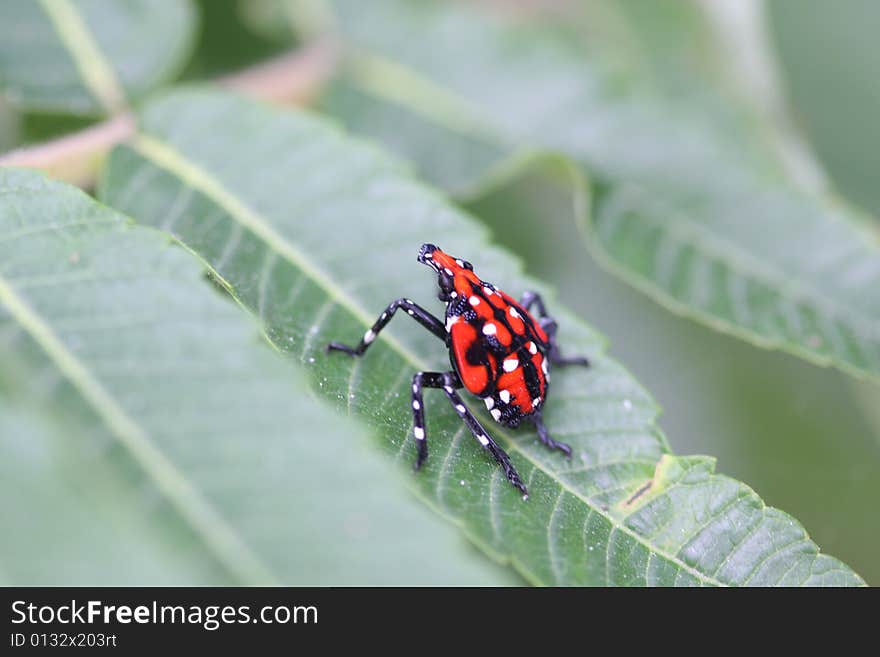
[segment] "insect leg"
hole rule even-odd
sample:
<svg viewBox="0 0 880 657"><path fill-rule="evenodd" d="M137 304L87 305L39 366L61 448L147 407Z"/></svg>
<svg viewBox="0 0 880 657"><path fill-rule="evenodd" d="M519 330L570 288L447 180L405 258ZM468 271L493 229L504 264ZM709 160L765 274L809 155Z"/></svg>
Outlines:
<svg viewBox="0 0 880 657"><path fill-rule="evenodd" d="M571 457L571 449L568 444L554 440L549 434L542 420L542 415L539 411L530 418L537 428L538 435L542 443L551 449L557 449L563 452L567 457Z"/></svg>
<svg viewBox="0 0 880 657"><path fill-rule="evenodd" d="M332 342L327 345L327 351L339 350L354 356L359 356L363 354L376 337L392 318L398 308L402 308L419 323L445 342L448 336L443 322L409 299L397 299L388 305L370 329L368 329L359 343L355 348L339 342Z"/></svg>
<svg viewBox="0 0 880 657"><path fill-rule="evenodd" d="M548 316L541 296L537 293L533 291L527 291L523 293L519 304L528 311L531 311L532 305L538 305L538 313L541 318L547 317Z"/></svg>
<svg viewBox="0 0 880 657"><path fill-rule="evenodd" d="M585 357L563 357L560 352L556 339L556 335L558 328L558 324L553 318L548 315L543 301L541 297L537 292L527 291L522 296L520 303L526 310L530 310L532 305L537 305L540 325L548 337L549 347L548 357L551 364L560 366L575 365L586 367L590 366L589 360Z"/></svg>
<svg viewBox="0 0 880 657"><path fill-rule="evenodd" d="M492 439L476 418L465 405L455 389L461 387L461 383L457 375L453 372L445 373L445 379L443 389L451 403L468 428L484 449L488 451L503 469L508 481L526 496L528 495L527 489L509 458L508 454L496 443Z"/></svg>
<svg viewBox="0 0 880 657"><path fill-rule="evenodd" d="M436 372L418 372L412 377L412 387L413 430L418 452L415 469L420 469L428 454L425 429L424 408L422 393L422 388L442 388L447 382L446 373Z"/></svg>

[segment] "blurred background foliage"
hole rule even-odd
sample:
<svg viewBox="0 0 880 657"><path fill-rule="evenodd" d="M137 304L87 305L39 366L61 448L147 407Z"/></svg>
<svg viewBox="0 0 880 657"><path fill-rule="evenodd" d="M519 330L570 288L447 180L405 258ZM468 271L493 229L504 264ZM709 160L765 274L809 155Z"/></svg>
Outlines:
<svg viewBox="0 0 880 657"><path fill-rule="evenodd" d="M562 299L611 339L610 354L625 364L665 408L660 423L677 454L710 454L718 458L717 470L750 484L768 504L784 509L800 520L823 550L842 559L872 584L880 583L880 517L875 508L880 495L880 414L873 411L880 399L880 387L782 353L763 350L675 315L598 267L588 254L572 217L571 189L563 171L552 165L534 167L460 202L490 227L495 240L522 257L529 273L558 287ZM764 17L790 127L805 137L840 195L864 209L871 222L880 217L880 84L880 52L875 45L880 26L880 4L872 0L772 0L754 4ZM181 79L195 81L235 71L303 44L310 36L294 30L289 12L311 11L310 25L320 25L323 17L312 2L292 1L198 0L199 35ZM652 28L639 32L657 37L648 50L684 60L672 66L661 57L644 62L662 72L673 70L682 78L669 80L669 93L682 93L690 84L683 72L713 78L716 74L713 63L690 57L678 37L694 44L713 37L699 24L655 25L649 3L625 2L630 18ZM0 98L0 152L66 134L96 120L18 112ZM495 2L503 10L555 9L557 1ZM626 49L615 34L594 34L595 39ZM541 225L528 219L543 216ZM725 102L723 93L711 102Z"/></svg>
<svg viewBox="0 0 880 657"><path fill-rule="evenodd" d="M771 0L768 4L769 25L779 61L782 78L793 117L808 136L824 167L841 193L873 214L875 219L880 215L880 186L877 181L880 168L880 127L876 124L880 111L880 50L876 46L876 37L880 24L880 4L871 0L849 0L837 4L817 0Z"/></svg>

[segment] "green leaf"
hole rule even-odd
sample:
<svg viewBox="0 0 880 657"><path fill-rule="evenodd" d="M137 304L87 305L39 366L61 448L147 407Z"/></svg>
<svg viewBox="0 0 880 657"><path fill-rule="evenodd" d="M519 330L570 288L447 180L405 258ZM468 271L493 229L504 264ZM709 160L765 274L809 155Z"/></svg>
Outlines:
<svg viewBox="0 0 880 657"><path fill-rule="evenodd" d="M462 551L462 540L440 520L426 516L405 494L391 469L369 449L362 430L315 399L299 373L261 341L255 323L204 279L202 264L155 230L134 226L77 190L26 171L0 170L0 477L0 524L5 529L0 551L0 580L15 584L351 584L430 583L488 584L507 580Z"/></svg>
<svg viewBox="0 0 880 657"><path fill-rule="evenodd" d="M673 310L764 347L783 349L819 364L831 364L858 376L880 377L880 253L877 236L866 229L855 212L837 202L807 194L790 181L766 129L751 109L737 109L732 93L721 94L723 75L709 64L718 57L696 58L708 45L657 36L695 32L682 26L683 3L650 3L653 10L636 10L647 3L592 3L583 18L588 34L632 31L631 38L652 34L655 42L629 38L588 39L575 29L537 22L517 23L462 4L381 0L368 4L337 0L338 22L353 51L345 74L325 98L324 107L353 130L380 139L416 162L423 176L462 196L477 194L531 160L537 150L568 156L595 184L592 213L579 215L592 252L612 271ZM660 53L655 64L639 48Z"/></svg>
<svg viewBox="0 0 880 657"><path fill-rule="evenodd" d="M403 317L392 323L362 360L324 352L328 340L356 341L390 300L404 295L427 305L437 291L431 277L420 271L414 257L421 242L430 241L473 261L481 275L515 294L537 286L507 253L486 243L485 229L440 196L409 178L402 166L369 145L349 139L309 115L281 112L222 92L183 91L151 104L142 114L140 137L112 152L100 191L103 199L140 220L172 232L206 260L230 286L235 296L260 318L272 343L309 366L323 394L380 430L379 448L408 467L414 458L409 402L410 378L415 371L449 368L445 347ZM603 340L552 298L548 303L561 325L561 342L568 353L589 355L594 365L590 370L556 372L544 417L555 436L571 444L575 455L570 461L544 448L528 428L514 433L493 423L479 403L476 410L511 457L530 490L525 502L466 431L440 394L425 399L431 457L410 480L425 502L455 522L487 553L509 563L532 582L546 584L859 584L862 580L837 560L820 554L800 525L784 513L768 507L746 485L713 473L714 460L706 457L675 457L654 422L658 407L624 368L604 354Z"/></svg>
<svg viewBox="0 0 880 657"><path fill-rule="evenodd" d="M0 5L0 94L21 110L90 115L113 114L176 74L183 66L193 44L197 23L197 16L189 0L11 0Z"/></svg>
<svg viewBox="0 0 880 657"><path fill-rule="evenodd" d="M664 310L583 255L583 244L572 216L584 204L583 190L572 185L571 162L556 159L536 162L482 197L471 199L463 206L490 229L494 241L520 256L530 274L553 283L568 306L608 336L613 336L612 353L632 371L663 408L661 424L676 453L705 453L717 458L718 470L748 483L767 502L784 509L807 527L813 540L856 570L869 584L880 579L880 564L875 557L880 540L880 516L872 510L880 494L880 480L872 475L880 466L880 414L871 425L867 411L877 407L877 385L853 380L841 373L820 368L782 352L767 352ZM865 410L861 409L855 394L864 396Z"/></svg>

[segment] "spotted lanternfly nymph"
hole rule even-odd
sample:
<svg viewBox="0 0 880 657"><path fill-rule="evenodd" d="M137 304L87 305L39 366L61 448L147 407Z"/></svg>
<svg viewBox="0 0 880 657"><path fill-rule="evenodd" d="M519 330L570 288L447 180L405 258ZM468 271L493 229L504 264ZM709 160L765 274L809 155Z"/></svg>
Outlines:
<svg viewBox="0 0 880 657"><path fill-rule="evenodd" d="M403 310L444 342L448 348L453 370L446 372L417 372L412 379L412 405L414 420L414 435L418 449L416 469L428 458L422 395L422 388L442 388L456 411L474 436L502 467L509 481L526 496L527 490L505 451L497 444L465 405L456 390L463 387L483 400L490 414L500 424L515 428L526 418L535 425L541 441L550 448L559 450L570 456L570 446L551 439L542 421L542 409L547 397L550 365L590 365L586 357L562 358L556 343L557 324L547 313L541 296L527 291L519 302L476 275L471 264L447 254L433 244L423 244L418 255L418 261L432 268L438 275L439 299L446 303L445 323L409 299L397 299L389 305L355 348L335 341L327 346L328 351L337 350L356 356L362 355L399 308ZM539 320L528 311L533 306L537 307Z"/></svg>

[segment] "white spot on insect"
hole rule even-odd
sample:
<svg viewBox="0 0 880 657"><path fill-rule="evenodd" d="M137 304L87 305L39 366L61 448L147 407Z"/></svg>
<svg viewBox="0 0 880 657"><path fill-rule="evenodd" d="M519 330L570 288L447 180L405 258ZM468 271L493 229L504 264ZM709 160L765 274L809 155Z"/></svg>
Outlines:
<svg viewBox="0 0 880 657"><path fill-rule="evenodd" d="M448 268L444 268L444 272L449 276L453 276L453 274L452 270Z"/></svg>
<svg viewBox="0 0 880 657"><path fill-rule="evenodd" d="M515 357L504 359L502 366L505 372L512 372L519 367L519 360Z"/></svg>
<svg viewBox="0 0 880 657"><path fill-rule="evenodd" d="M481 434L477 436L478 441L484 446L484 447L489 444L489 440L487 436Z"/></svg>
<svg viewBox="0 0 880 657"><path fill-rule="evenodd" d="M432 252L428 252L426 253L425 254L425 258L428 259L433 259L433 254Z"/></svg>
<svg viewBox="0 0 880 657"><path fill-rule="evenodd" d="M511 402L510 401L511 396L509 391L507 390L501 390L499 393L500 400L507 404L507 403Z"/></svg>
<svg viewBox="0 0 880 657"><path fill-rule="evenodd" d="M485 322L482 328L482 333L487 336L491 336L496 335L497 331L497 326L492 322Z"/></svg>
<svg viewBox="0 0 880 657"><path fill-rule="evenodd" d="M493 288L489 286L484 284L483 288L485 293L485 294L490 295L495 294L495 292Z"/></svg>
<svg viewBox="0 0 880 657"><path fill-rule="evenodd" d="M410 316L414 315L414 311L412 309L408 309L407 312Z"/></svg>
<svg viewBox="0 0 880 657"><path fill-rule="evenodd" d="M532 401L532 405L533 407L537 407L541 404L542 400L541 396L534 398Z"/></svg>
<svg viewBox="0 0 880 657"><path fill-rule="evenodd" d="M450 297L453 298L457 298L458 295L457 292L453 291L451 292L450 293Z"/></svg>
<svg viewBox="0 0 880 657"><path fill-rule="evenodd" d="M412 402L412 406L414 410L418 410L421 408L420 404L418 400L413 400Z"/></svg>
<svg viewBox="0 0 880 657"><path fill-rule="evenodd" d="M511 306L509 310L509 312L510 316L516 318L520 318L520 314L518 312L515 308Z"/></svg>
<svg viewBox="0 0 880 657"><path fill-rule="evenodd" d="M364 344L369 344L376 338L376 333L371 329L370 329L365 332L363 339Z"/></svg>
<svg viewBox="0 0 880 657"><path fill-rule="evenodd" d="M548 362L545 358L542 362L542 369L545 375L545 376L549 374L548 367Z"/></svg>
<svg viewBox="0 0 880 657"><path fill-rule="evenodd" d="M522 496L522 500L525 501L527 501L529 497L528 494L523 494Z"/></svg>
<svg viewBox="0 0 880 657"><path fill-rule="evenodd" d="M456 259L455 261L458 266L460 267L464 267L464 262L460 259Z"/></svg>
<svg viewBox="0 0 880 657"><path fill-rule="evenodd" d="M385 312L383 312L381 316L381 320L383 320L387 319L387 313Z"/></svg>
<svg viewBox="0 0 880 657"><path fill-rule="evenodd" d="M459 404L455 406L456 411L460 414L465 414L466 410L464 406L464 405Z"/></svg>
<svg viewBox="0 0 880 657"><path fill-rule="evenodd" d="M414 437L418 440L423 440L425 437L424 429L420 427L415 427L414 430Z"/></svg>
<svg viewBox="0 0 880 657"><path fill-rule="evenodd" d="M623 401L623 405L624 409L628 411L632 409L632 402L628 399L624 399Z"/></svg>
<svg viewBox="0 0 880 657"><path fill-rule="evenodd" d="M417 393L419 390L419 388L417 384L413 384L412 389L413 393Z"/></svg>
<svg viewBox="0 0 880 657"><path fill-rule="evenodd" d="M492 418L493 417L496 421L500 421L501 415L501 410L496 408L491 411Z"/></svg>
<svg viewBox="0 0 880 657"><path fill-rule="evenodd" d="M529 352L533 355L537 353L537 348L536 344L532 341L530 341L527 346Z"/></svg>
<svg viewBox="0 0 880 657"><path fill-rule="evenodd" d="M453 388L450 386L444 386L444 391L447 393L451 393L453 392Z"/></svg>
<svg viewBox="0 0 880 657"><path fill-rule="evenodd" d="M478 297L474 296L470 296L469 301L469 302L471 306L476 306L480 304L480 300Z"/></svg>
<svg viewBox="0 0 880 657"><path fill-rule="evenodd" d="M452 326L459 322L460 318L458 315L454 315L447 318L446 324L446 328L447 332L451 332Z"/></svg>
<svg viewBox="0 0 880 657"><path fill-rule="evenodd" d="M487 397L483 399L486 406L486 408L490 410L494 407L495 403L493 398L491 397Z"/></svg>

